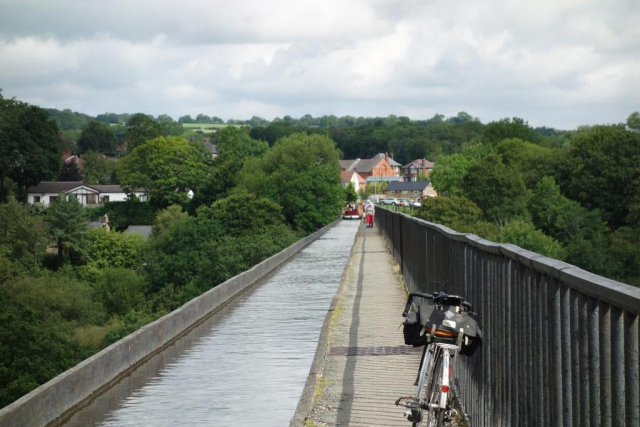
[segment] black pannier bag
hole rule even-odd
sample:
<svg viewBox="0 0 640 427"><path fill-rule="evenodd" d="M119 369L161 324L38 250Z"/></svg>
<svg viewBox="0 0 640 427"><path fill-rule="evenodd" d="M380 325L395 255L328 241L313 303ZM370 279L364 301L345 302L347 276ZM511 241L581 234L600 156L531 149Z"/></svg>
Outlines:
<svg viewBox="0 0 640 427"><path fill-rule="evenodd" d="M419 347L428 344L428 337L431 332L430 328L435 324L436 328L435 339L440 342L456 343L461 329L464 333L460 354L467 356L472 356L481 345L482 333L476 321L466 312L458 310L457 306L448 306L443 310L436 310L434 303L426 303L413 306L417 308L408 312L403 323L403 332L405 344Z"/></svg>
<svg viewBox="0 0 640 427"><path fill-rule="evenodd" d="M419 347L423 346L427 344L427 337L426 333L420 336L423 328L419 321L419 313L411 312L407 314L403 323L403 329L404 341L406 345L411 345L414 347Z"/></svg>

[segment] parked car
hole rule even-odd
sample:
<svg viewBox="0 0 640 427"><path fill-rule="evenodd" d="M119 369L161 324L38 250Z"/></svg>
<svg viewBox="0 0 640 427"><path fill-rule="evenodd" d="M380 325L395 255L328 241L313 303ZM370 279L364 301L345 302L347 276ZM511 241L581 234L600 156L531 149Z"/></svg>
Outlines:
<svg viewBox="0 0 640 427"><path fill-rule="evenodd" d="M385 198L380 201L380 204L385 205L399 205L400 203L398 199L396 198Z"/></svg>
<svg viewBox="0 0 640 427"><path fill-rule="evenodd" d="M398 199L399 201L399 206L408 207L412 206L411 205L411 201L410 199L406 199L402 198L403 199Z"/></svg>
<svg viewBox="0 0 640 427"><path fill-rule="evenodd" d="M421 205L421 201L419 200L415 200L417 201L411 201L411 207L415 208L419 208L423 205Z"/></svg>

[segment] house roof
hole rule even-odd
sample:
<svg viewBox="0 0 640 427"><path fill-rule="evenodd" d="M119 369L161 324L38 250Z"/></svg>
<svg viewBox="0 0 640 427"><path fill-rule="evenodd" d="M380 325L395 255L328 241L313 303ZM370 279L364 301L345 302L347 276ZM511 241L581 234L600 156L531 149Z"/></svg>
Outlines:
<svg viewBox="0 0 640 427"><path fill-rule="evenodd" d="M102 193L118 193L123 192L123 191L120 185L103 185L95 184L90 186L90 187L95 189Z"/></svg>
<svg viewBox="0 0 640 427"><path fill-rule="evenodd" d="M42 182L35 186L28 188L28 193L65 193L80 187L84 187L100 193L124 193L120 185L98 185L100 184L89 185L85 184L81 181L71 181L69 182ZM139 187L135 192L144 192L145 190Z"/></svg>
<svg viewBox="0 0 640 427"><path fill-rule="evenodd" d="M217 147L216 145L210 142L205 142L205 144L204 144L208 151L212 154L218 154Z"/></svg>
<svg viewBox="0 0 640 427"><path fill-rule="evenodd" d="M28 193L60 193L69 191L84 185L82 181L70 181L68 182L42 182L35 186L28 188Z"/></svg>
<svg viewBox="0 0 640 427"><path fill-rule="evenodd" d="M399 181L403 178L396 176L370 176L365 180L368 182L394 182Z"/></svg>
<svg viewBox="0 0 640 427"><path fill-rule="evenodd" d="M341 182L343 183L347 183L351 181L352 177L355 172L351 171L341 171Z"/></svg>
<svg viewBox="0 0 640 427"><path fill-rule="evenodd" d="M385 157L390 166L395 167L400 167L401 165L400 163L396 162L393 158L388 155L384 153L379 153L373 158L379 158L381 159Z"/></svg>
<svg viewBox="0 0 640 427"><path fill-rule="evenodd" d="M430 182L428 181L419 181L415 182L390 182L387 186L384 191L422 191L429 186Z"/></svg>
<svg viewBox="0 0 640 427"><path fill-rule="evenodd" d="M407 164L402 167L404 169L413 166L419 169L432 169L434 165L434 163L425 159L417 159Z"/></svg>
<svg viewBox="0 0 640 427"><path fill-rule="evenodd" d="M350 169L351 167L354 163L355 162L359 161L361 159L357 159L353 160L339 160L339 163L341 167L341 169L346 170Z"/></svg>

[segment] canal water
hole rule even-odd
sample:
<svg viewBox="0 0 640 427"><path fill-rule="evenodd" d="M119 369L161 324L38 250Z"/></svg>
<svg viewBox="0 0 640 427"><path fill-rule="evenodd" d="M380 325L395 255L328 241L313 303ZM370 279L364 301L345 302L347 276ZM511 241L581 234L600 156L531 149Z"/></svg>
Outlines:
<svg viewBox="0 0 640 427"><path fill-rule="evenodd" d="M360 221L342 221L269 276L163 351L156 355L95 399L66 422L63 427L98 426L102 427L141 426L287 426L294 413L313 359L322 325L348 259Z"/></svg>

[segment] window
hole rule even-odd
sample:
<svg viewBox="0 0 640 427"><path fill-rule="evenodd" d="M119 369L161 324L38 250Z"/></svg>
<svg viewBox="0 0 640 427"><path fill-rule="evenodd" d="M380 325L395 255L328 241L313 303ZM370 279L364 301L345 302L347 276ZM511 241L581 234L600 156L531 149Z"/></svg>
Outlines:
<svg viewBox="0 0 640 427"><path fill-rule="evenodd" d="M88 194L87 197L87 204L96 204L97 202L97 195L95 194Z"/></svg>
<svg viewBox="0 0 640 427"><path fill-rule="evenodd" d="M33 203L40 203L40 196L33 196Z"/></svg>
<svg viewBox="0 0 640 427"><path fill-rule="evenodd" d="M412 177L411 180L412 182L416 182L417 181L417 177Z"/></svg>
<svg viewBox="0 0 640 427"><path fill-rule="evenodd" d="M57 198L57 196L50 196L49 199L50 204L54 203Z"/></svg>
<svg viewBox="0 0 640 427"><path fill-rule="evenodd" d="M104 203L108 203L109 201L109 196L102 196L102 202Z"/></svg>
<svg viewBox="0 0 640 427"><path fill-rule="evenodd" d="M388 192L391 194L395 194L396 192L392 190Z"/></svg>
<svg viewBox="0 0 640 427"><path fill-rule="evenodd" d="M411 173L415 173L417 172L417 168L413 167L411 167L410 170Z"/></svg>

